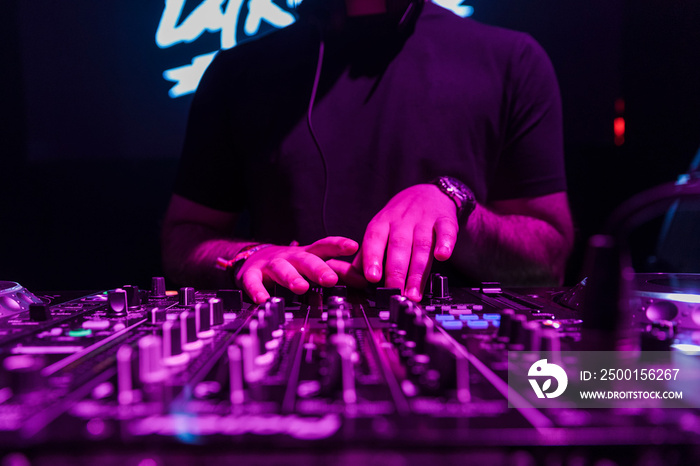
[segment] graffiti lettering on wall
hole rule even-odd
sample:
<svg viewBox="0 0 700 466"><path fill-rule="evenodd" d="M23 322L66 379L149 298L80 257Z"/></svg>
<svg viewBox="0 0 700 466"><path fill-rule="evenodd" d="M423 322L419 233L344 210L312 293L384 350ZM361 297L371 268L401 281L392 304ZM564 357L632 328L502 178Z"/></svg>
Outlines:
<svg viewBox="0 0 700 466"><path fill-rule="evenodd" d="M183 18L186 0L166 0L156 33L156 44L163 49L174 47L181 44L194 42L206 32L220 35L220 50L235 47L240 41L254 37L260 33L263 22L274 28L283 28L290 25L296 20L292 11L302 0L203 0ZM218 50L195 56L186 64L163 71L163 78L174 83L169 92L170 97L175 98L194 92L203 74L213 59ZM436 4L452 11L459 16L465 17L473 15L473 7L462 5L463 0L431 0ZM242 24L243 38L238 32Z"/></svg>

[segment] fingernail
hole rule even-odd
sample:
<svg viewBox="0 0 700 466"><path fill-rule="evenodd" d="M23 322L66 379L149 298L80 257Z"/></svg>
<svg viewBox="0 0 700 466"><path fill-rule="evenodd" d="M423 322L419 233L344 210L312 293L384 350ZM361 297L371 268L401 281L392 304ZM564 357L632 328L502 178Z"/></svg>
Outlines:
<svg viewBox="0 0 700 466"><path fill-rule="evenodd" d="M374 278L377 279L381 278L381 273L379 268L377 265L374 265L370 266L367 273L370 278Z"/></svg>
<svg viewBox="0 0 700 466"><path fill-rule="evenodd" d="M330 272L326 272L321 276L319 280L321 285L325 286L329 286L335 283L337 279L336 275L334 273Z"/></svg>
<svg viewBox="0 0 700 466"><path fill-rule="evenodd" d="M450 249L449 247L443 246L441 247L439 247L436 252L440 255L443 256L448 256L451 254Z"/></svg>
<svg viewBox="0 0 700 466"><path fill-rule="evenodd" d="M296 279L290 283L290 289L297 289L302 288L306 286L306 281L300 278L298 278Z"/></svg>
<svg viewBox="0 0 700 466"><path fill-rule="evenodd" d="M256 304L260 304L266 301L267 298L266 297L265 293L259 292L261 293L256 294L254 300Z"/></svg>
<svg viewBox="0 0 700 466"><path fill-rule="evenodd" d="M412 300L417 301L419 301L421 297L420 293L418 289L414 287L411 287L407 292L407 297Z"/></svg>

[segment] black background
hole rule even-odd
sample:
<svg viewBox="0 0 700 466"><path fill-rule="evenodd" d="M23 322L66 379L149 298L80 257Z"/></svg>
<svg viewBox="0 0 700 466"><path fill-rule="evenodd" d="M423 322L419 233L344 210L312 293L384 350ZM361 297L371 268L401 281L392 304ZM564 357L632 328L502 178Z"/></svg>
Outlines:
<svg viewBox="0 0 700 466"><path fill-rule="evenodd" d="M128 284L148 286L150 277L160 274L159 225L169 197L191 96L170 99L166 93L173 84L162 79L163 70L189 63L193 56L218 49L218 34L206 34L195 42L160 50L153 40L164 2L110 1L37 2L6 0L0 7L0 42L2 46L0 149L0 279L17 281L31 289L103 289ZM554 63L562 90L570 198L577 228L577 245L566 280L571 284L580 277L585 240L599 229L604 219L621 201L646 188L672 180L686 170L700 143L700 2L693 0L593 0L586 2L563 2L559 0L472 0L476 20L530 32L546 49ZM625 98L626 142L619 148L613 144L614 101ZM186 3L191 10L199 2Z"/></svg>

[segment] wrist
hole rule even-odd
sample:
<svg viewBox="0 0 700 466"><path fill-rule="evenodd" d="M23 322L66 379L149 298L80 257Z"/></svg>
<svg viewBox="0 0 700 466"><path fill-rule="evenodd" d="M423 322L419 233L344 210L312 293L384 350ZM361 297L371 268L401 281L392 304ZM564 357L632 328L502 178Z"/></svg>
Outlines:
<svg viewBox="0 0 700 466"><path fill-rule="evenodd" d="M476 207L476 200L473 191L463 182L456 178L445 176L441 176L431 181L431 184L437 186L440 191L451 199L455 205L457 210L457 216L460 226L465 223Z"/></svg>
<svg viewBox="0 0 700 466"><path fill-rule="evenodd" d="M252 243L242 247L232 259L217 258L215 266L219 269L224 270L228 273L234 283L238 285L238 274L247 259L259 251L268 247L273 246L273 244L265 243Z"/></svg>

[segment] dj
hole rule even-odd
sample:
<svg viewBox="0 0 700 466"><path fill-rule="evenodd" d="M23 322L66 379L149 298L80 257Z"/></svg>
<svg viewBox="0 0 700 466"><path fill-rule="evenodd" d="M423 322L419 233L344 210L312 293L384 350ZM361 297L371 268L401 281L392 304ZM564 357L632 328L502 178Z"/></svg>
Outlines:
<svg viewBox="0 0 700 466"><path fill-rule="evenodd" d="M180 169L163 227L163 251L165 271L175 282L202 287L230 286L229 273L257 304L270 297L265 286L276 282L301 295L313 282L328 287L340 281L359 287L384 280L385 286L400 288L411 300L420 300L433 260L446 261L452 271L468 279L500 281L505 284L560 284L572 242L572 227L566 194L559 92L552 67L544 52L528 35L480 24L422 0L303 0L296 24L218 54L205 74L192 103ZM244 211L245 231L237 225Z"/></svg>

